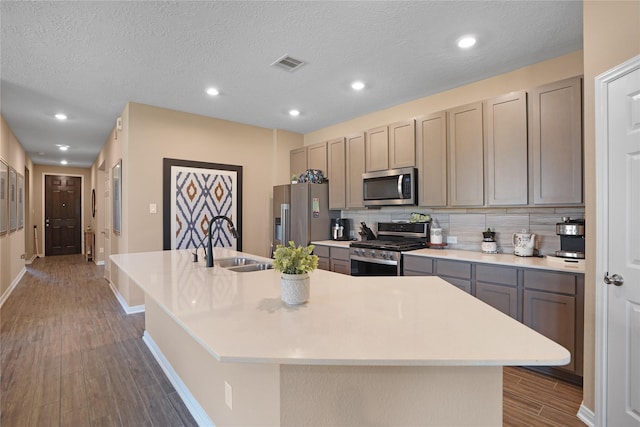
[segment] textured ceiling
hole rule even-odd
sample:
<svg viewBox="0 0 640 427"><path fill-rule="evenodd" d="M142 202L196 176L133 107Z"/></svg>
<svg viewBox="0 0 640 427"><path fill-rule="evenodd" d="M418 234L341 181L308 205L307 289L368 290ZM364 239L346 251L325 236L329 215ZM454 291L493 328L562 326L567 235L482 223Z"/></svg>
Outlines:
<svg viewBox="0 0 640 427"><path fill-rule="evenodd" d="M70 166L90 166L128 101L132 101L264 127L305 133L355 117L582 49L582 1L409 1L311 1L155 2L73 1L1 1L1 112L35 164L57 164L62 157L68 158ZM293 73L269 65L286 53L307 63ZM479 40L475 48L463 51L454 46L457 39L464 34L476 34ZM351 91L350 82L360 78L368 84L363 92ZM208 85L218 87L222 93L214 99L203 92ZM70 117L66 122L57 122L52 116L61 110ZM72 147L64 155L55 148L57 143ZM294 107L302 113L294 118L286 113Z"/></svg>

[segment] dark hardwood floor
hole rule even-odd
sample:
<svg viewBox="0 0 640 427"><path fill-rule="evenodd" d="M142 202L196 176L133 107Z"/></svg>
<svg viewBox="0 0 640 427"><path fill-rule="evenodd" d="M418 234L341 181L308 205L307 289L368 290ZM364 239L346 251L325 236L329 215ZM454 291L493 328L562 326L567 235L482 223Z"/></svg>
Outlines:
<svg viewBox="0 0 640 427"><path fill-rule="evenodd" d="M46 426L196 426L195 422L141 339L144 329L144 314L125 315L102 275L102 269L84 260L80 254L36 259L0 311L0 426L5 427ZM583 426L576 416L582 397L582 388L520 368L504 368L504 426Z"/></svg>

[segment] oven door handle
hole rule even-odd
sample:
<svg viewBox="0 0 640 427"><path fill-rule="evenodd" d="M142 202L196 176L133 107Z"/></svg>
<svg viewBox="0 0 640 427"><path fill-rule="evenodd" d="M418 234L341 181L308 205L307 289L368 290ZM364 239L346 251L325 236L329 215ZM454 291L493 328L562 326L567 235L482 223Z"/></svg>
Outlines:
<svg viewBox="0 0 640 427"><path fill-rule="evenodd" d="M355 261L353 260L358 261L376 264L392 265L394 266L398 265L398 261L394 260L384 260L366 257L359 256L355 255L351 255L349 260Z"/></svg>

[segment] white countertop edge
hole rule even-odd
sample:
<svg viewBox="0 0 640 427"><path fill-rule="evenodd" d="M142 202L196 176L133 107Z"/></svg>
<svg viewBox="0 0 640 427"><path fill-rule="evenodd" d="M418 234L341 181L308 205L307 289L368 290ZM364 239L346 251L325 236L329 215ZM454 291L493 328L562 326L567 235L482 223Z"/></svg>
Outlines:
<svg viewBox="0 0 640 427"><path fill-rule="evenodd" d="M315 245L327 246L334 247L345 248L349 248L350 244L356 240L339 241L329 240L324 240L322 241L311 241L310 244Z"/></svg>

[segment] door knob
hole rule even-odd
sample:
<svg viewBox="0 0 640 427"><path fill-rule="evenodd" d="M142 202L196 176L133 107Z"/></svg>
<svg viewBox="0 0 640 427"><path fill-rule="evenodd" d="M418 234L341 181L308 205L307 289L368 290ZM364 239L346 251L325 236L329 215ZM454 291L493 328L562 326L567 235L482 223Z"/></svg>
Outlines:
<svg viewBox="0 0 640 427"><path fill-rule="evenodd" d="M612 284L616 286L621 286L624 282L624 280L622 276L617 274L614 274L610 277L607 271L604 276L604 282L609 285Z"/></svg>

